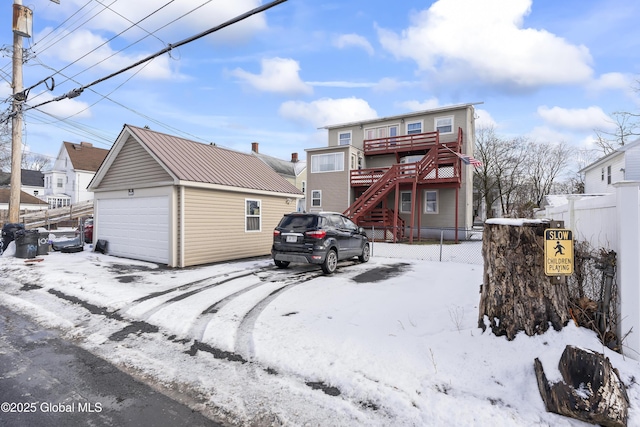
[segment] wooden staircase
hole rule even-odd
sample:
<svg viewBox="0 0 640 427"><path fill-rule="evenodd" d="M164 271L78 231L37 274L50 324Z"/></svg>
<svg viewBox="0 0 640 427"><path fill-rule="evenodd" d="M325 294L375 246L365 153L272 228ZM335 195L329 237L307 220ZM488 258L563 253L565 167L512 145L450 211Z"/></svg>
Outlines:
<svg viewBox="0 0 640 427"><path fill-rule="evenodd" d="M360 224L360 220L369 212L387 195L400 183L411 183L418 180L419 176L428 176L436 167L436 161L439 150L433 149L428 152L419 162L403 164L395 164L388 169L381 178L372 185L343 213L352 219L355 223Z"/></svg>
<svg viewBox="0 0 640 427"><path fill-rule="evenodd" d="M391 232L395 235L395 239L398 240L404 238L405 222L394 210L387 208L374 208L361 216L358 225L362 227L369 228L376 230L382 230L383 236L387 236L387 232L390 228L390 224L394 224L394 216L397 223L397 229L393 230L391 225Z"/></svg>
<svg viewBox="0 0 640 427"><path fill-rule="evenodd" d="M400 154L427 152L417 163L395 164L387 168L379 168L356 170L351 171L350 179L352 187L369 187L343 213L361 226L373 226L385 228L393 228L394 224L403 231L404 227L404 221L396 212L379 212L380 208L376 208L398 185L407 184L425 184L455 186L461 186L461 161L459 155L462 145L462 129L459 128L456 140L448 142L439 142L439 133L418 135L422 138L413 138L402 144L398 143L394 138L384 144L379 140L365 141L365 148L372 144L368 151L376 149L385 154L390 154L394 149L398 159ZM380 154L374 151L369 154Z"/></svg>

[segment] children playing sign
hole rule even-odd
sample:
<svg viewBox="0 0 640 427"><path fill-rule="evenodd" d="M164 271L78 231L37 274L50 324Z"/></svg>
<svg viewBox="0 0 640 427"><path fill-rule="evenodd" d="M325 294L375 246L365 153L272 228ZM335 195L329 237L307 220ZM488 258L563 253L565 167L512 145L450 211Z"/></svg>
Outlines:
<svg viewBox="0 0 640 427"><path fill-rule="evenodd" d="M545 267L545 274L548 276L569 275L573 274L574 268L574 256L572 230L564 229L545 229L544 247Z"/></svg>

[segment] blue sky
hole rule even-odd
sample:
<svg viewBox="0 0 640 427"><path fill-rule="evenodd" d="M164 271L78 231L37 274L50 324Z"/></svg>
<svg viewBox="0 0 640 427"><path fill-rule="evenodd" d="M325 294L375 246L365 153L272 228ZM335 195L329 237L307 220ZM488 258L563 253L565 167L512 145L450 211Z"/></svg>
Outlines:
<svg viewBox="0 0 640 427"><path fill-rule="evenodd" d="M608 129L613 111L640 111L640 93L635 91L640 73L640 2L621 0L457 0L420 1L356 0L348 1L289 0L261 14L176 49L139 68L94 85L75 99L53 102L26 112L24 138L27 150L55 157L63 141L86 141L108 149L126 123L247 152L255 140L262 153L288 159L293 151L306 158L305 149L327 145L323 126L462 103L477 103L478 125L493 125L501 136L525 136L541 142L566 142L578 148L593 148L594 129ZM179 0L175 1L61 0L59 5L48 0L22 1L34 11L32 38L23 40L31 55L23 70L25 88L53 74L57 86L51 92L42 84L30 90L27 105L33 106L95 81L152 54L268 2L253 0ZM11 6L5 1L5 31L1 32L0 91L3 112L9 108L12 33L8 29Z"/></svg>

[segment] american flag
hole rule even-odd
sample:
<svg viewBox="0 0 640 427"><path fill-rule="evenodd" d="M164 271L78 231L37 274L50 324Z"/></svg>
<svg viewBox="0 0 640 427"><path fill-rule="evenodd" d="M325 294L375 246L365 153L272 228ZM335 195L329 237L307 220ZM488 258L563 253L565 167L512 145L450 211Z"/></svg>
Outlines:
<svg viewBox="0 0 640 427"><path fill-rule="evenodd" d="M471 165L475 168L481 167L483 163L479 160L471 156L462 154L458 154L462 161L464 163L467 165Z"/></svg>

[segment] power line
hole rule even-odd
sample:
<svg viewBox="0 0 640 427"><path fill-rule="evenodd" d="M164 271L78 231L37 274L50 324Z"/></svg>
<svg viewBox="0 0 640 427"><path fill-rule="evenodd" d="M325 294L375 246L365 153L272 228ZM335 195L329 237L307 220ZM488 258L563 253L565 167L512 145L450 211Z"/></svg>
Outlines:
<svg viewBox="0 0 640 427"><path fill-rule="evenodd" d="M26 94L30 90L49 79L53 79L55 75L60 74L64 70L110 42L135 26L142 28L137 25L157 13L176 0L171 0L167 3L166 3L135 23L95 48L85 54L60 70L58 70L51 76L31 86L23 91ZM77 73L70 78L65 76L67 80L64 80L61 84L66 82L98 65L120 53L150 36L154 36L164 44L164 42L156 36L154 34L167 26L192 13L212 1L213 0L209 0L204 3L192 9L188 12L180 16L152 32L151 34L147 31L147 36L141 38L121 49L117 51L93 65ZM111 9L109 9L130 22L132 22L128 18L124 17ZM109 8L115 1L104 7ZM104 6L99 0L94 0L97 2ZM35 98L39 96L38 94Z"/></svg>
<svg viewBox="0 0 640 427"><path fill-rule="evenodd" d="M165 48L145 58L106 76L81 87L73 89L65 94L28 108L27 110L39 107L46 104L59 101L65 99L71 99L79 96L85 89L107 80L158 57L176 48L192 42L243 20L287 1L288 0L275 0L267 4L254 9L225 22L217 26L193 36L178 42L174 44L170 44Z"/></svg>

